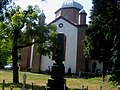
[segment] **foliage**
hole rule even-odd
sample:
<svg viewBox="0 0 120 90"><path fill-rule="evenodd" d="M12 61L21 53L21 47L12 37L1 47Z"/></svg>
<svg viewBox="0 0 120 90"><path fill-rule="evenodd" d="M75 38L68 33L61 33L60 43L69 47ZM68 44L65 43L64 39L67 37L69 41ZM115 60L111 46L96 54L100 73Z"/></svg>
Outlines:
<svg viewBox="0 0 120 90"><path fill-rule="evenodd" d="M109 57L111 54L110 55L111 50L110 52L111 46L111 42L113 41L110 35L109 35L110 30L109 26L110 22L108 20L112 19L111 18L111 14L108 12L113 10L110 9L112 8L107 8L110 6L109 3L110 5L109 1L99 0L100 1L94 0L93 1L93 6L91 12L91 17L90 17L91 19L90 24L87 30L86 31L86 38L85 42L86 40L85 45L86 43L85 54L87 58L89 58L101 61L105 60L106 54L106 53L110 54L109 56L108 54L108 59L111 57Z"/></svg>
<svg viewBox="0 0 120 90"><path fill-rule="evenodd" d="M6 15L9 15L9 18L11 18L11 23L13 30L16 29L17 30L16 33L19 32L20 32L19 34L18 43L17 41L18 45L17 43L18 47L17 45L18 48L23 48L30 45L30 46L35 43L37 43L38 46L36 46L40 49L37 49L42 51L39 51L40 54L45 55L49 55L51 50L52 50L53 43L55 43L52 41L55 41L56 34L55 30L56 32L56 26L54 25L44 25L46 26L41 25L41 19L40 12L37 12L39 11L35 9L39 7L35 6L35 8L31 6L30 7L29 5L28 10L24 11L22 11L20 7L17 7L15 11L14 8L10 13L6 12ZM14 35L15 34L10 35L13 37L11 37L13 40ZM34 42L31 43L31 42L34 38ZM15 31L11 31L13 32ZM20 31L19 30L20 29Z"/></svg>
<svg viewBox="0 0 120 90"><path fill-rule="evenodd" d="M120 75L120 25L119 27L120 23L120 16L119 18L120 12L120 1L118 0L116 0L116 2L114 14L113 17L114 15L114 19L112 23L113 23L113 26L111 27L112 31L113 35L114 33L113 40L114 38L113 43L114 44L111 50L113 53L111 60L113 63L112 73L112 77L110 78L110 82L111 81L116 85L120 85L120 77L119 79Z"/></svg>
<svg viewBox="0 0 120 90"><path fill-rule="evenodd" d="M114 38L113 36L114 40L114 42L113 40L114 45L111 50L113 53L111 60L111 62L112 60L114 64L112 70L112 76L110 80L111 81L116 85L120 85L120 25L119 27L120 23L120 15L119 17L120 13L120 1L118 0L116 0L116 4L115 8L116 12L114 14L114 19L113 24L114 26L110 28L114 30L113 32L114 34Z"/></svg>
<svg viewBox="0 0 120 90"><path fill-rule="evenodd" d="M0 42L0 53L1 51L0 56L0 68L3 68L4 65L11 62L11 47L12 43L5 39L2 39Z"/></svg>
<svg viewBox="0 0 120 90"><path fill-rule="evenodd" d="M13 62L13 82L19 83L18 82L18 68L17 64L18 60L18 50L25 47L30 46L33 44L36 44L38 49L38 52L42 55L50 55L50 53L53 49L54 44L56 40L57 33L56 32L56 26L54 25L42 25L41 23L40 8L39 10L38 6L32 7L33 6L28 6L27 10L23 10L18 6L7 6L6 10L4 12L4 18L3 22L0 22L0 31L4 33L1 33L0 36L1 38L6 37L7 37L12 44L11 47L12 47L11 50Z"/></svg>
<svg viewBox="0 0 120 90"><path fill-rule="evenodd" d="M4 15L3 13L6 8L8 4L12 3L12 0L0 0L0 21L5 20L3 19Z"/></svg>
<svg viewBox="0 0 120 90"><path fill-rule="evenodd" d="M10 39L8 39L8 38L5 34L5 32L1 30L3 28L5 27L3 26L2 26L1 22L5 19L3 18L4 16L4 12L6 8L6 6L12 2L12 0L1 0L0 3L0 28L2 28L0 30L0 68L3 68L4 65L7 64L8 61L11 62L11 55L10 57L11 53L11 47L8 47L12 45L12 43L8 41L10 41Z"/></svg>
<svg viewBox="0 0 120 90"><path fill-rule="evenodd" d="M119 60L120 54L120 30L120 16L119 18L120 12L119 0L107 0L109 1L101 0L93 0L93 6L91 14L91 19L89 27L86 31L86 35L85 45L86 43L85 53L86 57L92 59L96 59L105 63L104 66L109 62L111 62L113 63L113 67L112 72L113 77L110 78L113 78L109 80L112 80L113 82L117 82L119 84L120 79L117 77L120 77L120 66L119 68L120 62L120 58Z"/></svg>

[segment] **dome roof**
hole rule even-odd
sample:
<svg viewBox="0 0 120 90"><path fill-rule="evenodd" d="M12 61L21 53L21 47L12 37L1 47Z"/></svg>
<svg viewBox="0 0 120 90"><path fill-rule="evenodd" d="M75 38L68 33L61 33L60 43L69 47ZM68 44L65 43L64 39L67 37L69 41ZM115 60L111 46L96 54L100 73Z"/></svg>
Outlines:
<svg viewBox="0 0 120 90"><path fill-rule="evenodd" d="M63 2L62 7L62 8L66 8L73 7L78 9L82 9L83 7L80 3L76 2L73 0L67 0Z"/></svg>
<svg viewBox="0 0 120 90"><path fill-rule="evenodd" d="M83 8L82 10L81 8L80 13L86 13L86 12Z"/></svg>

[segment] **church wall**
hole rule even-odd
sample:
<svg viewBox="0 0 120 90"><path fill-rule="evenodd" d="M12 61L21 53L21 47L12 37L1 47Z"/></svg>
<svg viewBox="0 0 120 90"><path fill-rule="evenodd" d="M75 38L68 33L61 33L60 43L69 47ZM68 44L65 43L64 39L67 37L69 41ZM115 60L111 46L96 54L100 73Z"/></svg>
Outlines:
<svg viewBox="0 0 120 90"><path fill-rule="evenodd" d="M50 66L50 71L51 69L52 64L53 66L54 61L53 61L51 56L50 58L47 56L42 56L41 59L41 67L40 67L42 72L47 71L49 68L48 67Z"/></svg>
<svg viewBox="0 0 120 90"><path fill-rule="evenodd" d="M59 25L59 23L63 23L63 28L58 28L57 32L58 30L58 34L59 32L63 32L65 34L66 38L66 50L65 63L64 61L65 67L65 71L67 72L69 67L71 67L71 69L72 73L76 73L76 60L77 56L76 58L77 54L77 33L78 31L76 27L70 24L62 19L61 19L54 24Z"/></svg>
<svg viewBox="0 0 120 90"><path fill-rule="evenodd" d="M31 46L23 48L21 50L22 55L21 53L21 67L20 65L21 69L22 70L27 70L29 68L30 60L31 47Z"/></svg>
<svg viewBox="0 0 120 90"><path fill-rule="evenodd" d="M54 14L56 14L56 18L60 17L61 16L62 16L68 20L78 24L79 20L79 10L72 8L67 8L65 9L61 9Z"/></svg>
<svg viewBox="0 0 120 90"><path fill-rule="evenodd" d="M37 52L37 48L35 43L33 53L33 58L32 65L31 72L34 72L39 73L40 72L41 60L41 54L40 56Z"/></svg>
<svg viewBox="0 0 120 90"><path fill-rule="evenodd" d="M57 31L58 33L63 32L66 37L66 44L65 48L66 46L65 55L65 61L63 62L65 66L65 72L67 72L69 67L71 67L72 74L73 73L75 73L81 71L85 71L85 59L83 55L83 45L82 41L84 37L83 32L81 33L80 29L78 30L79 27L81 23L79 25L79 12L81 8L78 8L77 10L76 6L74 6L70 7L72 6L65 8L61 8L57 11L55 12L56 16L56 18L52 23L56 24L58 26ZM48 56L44 56L38 55L37 56L36 47L34 47L33 54L33 56L31 56L31 63L25 62L30 65L31 69L31 72L35 72L46 71L53 65L54 61L52 59L51 61L52 57L50 58ZM82 21L80 18L80 20L83 24L85 23L86 25L86 19L82 19ZM61 22L63 25L64 26L59 25ZM45 17L43 17L43 22L45 19ZM81 16L81 17L86 18L85 16ZM29 57L26 56L28 59L30 56ZM62 18L63 17L65 18Z"/></svg>
<svg viewBox="0 0 120 90"><path fill-rule="evenodd" d="M71 71L72 73L76 73L76 60L77 56L76 58L77 54L77 28L69 23L65 21L62 19L61 19L56 22L54 23L58 26L60 24L58 23L63 23L63 27L61 28L59 28L59 26L57 32L60 33L58 32L63 32L65 34L66 38L66 43L65 58L64 64L65 66L65 72L67 72L69 67L71 67ZM52 60L47 57L43 57L42 55L41 66L41 70L45 70L49 68L47 67L50 66L53 64L53 61L50 61Z"/></svg>
<svg viewBox="0 0 120 90"><path fill-rule="evenodd" d="M77 65L76 66L77 70L76 71L77 73L83 71L81 72L85 72L86 68L84 67L86 67L85 62L85 57L83 53L84 53L83 50L84 44L85 32L85 28L88 26L84 25L82 26L80 26L78 32L78 40L77 53L77 64L76 62Z"/></svg>
<svg viewBox="0 0 120 90"><path fill-rule="evenodd" d="M73 9L64 9L61 14L63 14L60 16L62 16L69 20L70 21L74 21L72 22L78 23L79 18L78 20L79 14L79 10Z"/></svg>

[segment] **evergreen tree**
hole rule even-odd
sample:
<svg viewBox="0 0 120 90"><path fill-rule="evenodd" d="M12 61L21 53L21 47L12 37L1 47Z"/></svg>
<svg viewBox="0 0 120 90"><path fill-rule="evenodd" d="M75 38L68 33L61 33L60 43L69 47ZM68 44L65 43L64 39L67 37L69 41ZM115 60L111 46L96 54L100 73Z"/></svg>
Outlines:
<svg viewBox="0 0 120 90"><path fill-rule="evenodd" d="M116 0L116 3L114 15L113 18L114 16L114 21L112 22L113 24L113 26L111 26L112 33L114 34L113 39L114 37L113 44L114 44L112 49L110 50L113 52L112 56L111 61L113 61L112 76L110 79L110 81L111 81L116 85L120 85L120 0Z"/></svg>
<svg viewBox="0 0 120 90"><path fill-rule="evenodd" d="M103 62L103 80L104 82L104 78L106 74L106 69L108 69L110 61L111 62L112 62L111 60L112 52L111 50L114 45L114 37L116 34L115 30L116 31L115 27L116 25L115 23L117 18L119 18L116 14L118 13L117 8L118 10L117 0L93 0L92 3L93 3L93 7L92 7L90 19L91 19L90 24L87 30L86 31L85 48L85 54L86 58L91 59L98 60Z"/></svg>

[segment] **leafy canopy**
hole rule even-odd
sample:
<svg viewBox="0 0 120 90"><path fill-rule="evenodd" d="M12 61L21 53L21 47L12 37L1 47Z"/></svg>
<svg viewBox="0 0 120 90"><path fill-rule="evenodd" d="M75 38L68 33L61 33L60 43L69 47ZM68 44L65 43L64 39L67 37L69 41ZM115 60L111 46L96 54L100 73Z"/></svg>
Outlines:
<svg viewBox="0 0 120 90"><path fill-rule="evenodd" d="M40 10L38 7L39 6L32 7L34 6L28 6L27 10L23 10L18 6L7 6L6 10L3 11L3 19L1 23L0 21L0 38L1 40L5 39L6 41L7 39L11 42L7 42L10 43L8 47L10 47L11 52L12 56L13 64L13 81L14 83L18 83L19 82L18 75L18 68L17 64L18 60L18 50L25 47L30 46L33 44L36 44L38 52L41 54L39 55L49 55L50 57L51 52L53 49L54 45L56 41L57 36L56 27L55 25L42 25L41 21Z"/></svg>
<svg viewBox="0 0 120 90"><path fill-rule="evenodd" d="M12 8L5 11L4 22L0 22L1 33L2 31L3 33L3 35L1 34L1 37L9 37L12 41L13 39L13 38L17 33L18 38L17 43L18 48L22 48L26 46L31 45L34 43L37 43L39 50L38 49L39 53L40 53L44 55L50 54L50 51L54 49L52 49L53 46L54 41L55 43L56 31L56 26L54 25L44 25L46 26L41 25L41 21L40 10L39 11L38 6L33 7L29 5L27 10L22 10L18 5L16 8ZM32 44L32 42L34 38L34 42Z"/></svg>

